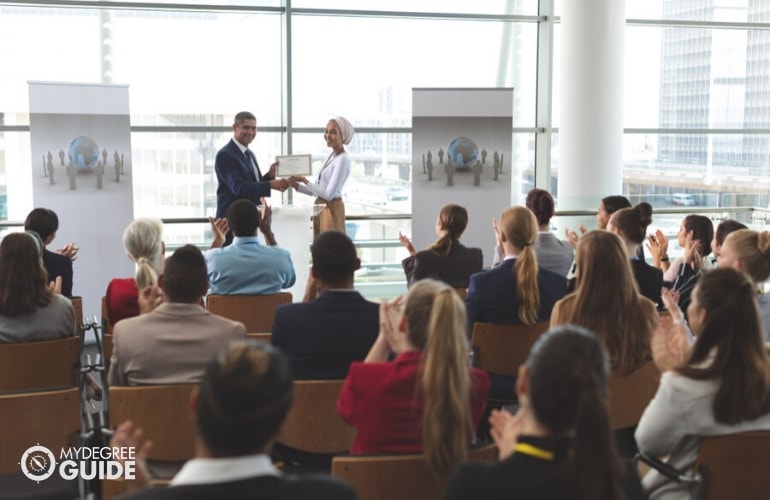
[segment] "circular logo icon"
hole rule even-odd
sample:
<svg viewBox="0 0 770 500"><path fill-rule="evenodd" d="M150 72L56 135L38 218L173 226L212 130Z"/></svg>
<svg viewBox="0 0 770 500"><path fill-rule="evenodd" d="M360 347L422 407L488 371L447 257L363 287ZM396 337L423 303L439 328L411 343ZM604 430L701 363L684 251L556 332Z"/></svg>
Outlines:
<svg viewBox="0 0 770 500"><path fill-rule="evenodd" d="M29 448L23 453L20 464L23 472L25 476L34 481L39 482L49 478L54 472L56 463L54 454L47 448L38 444Z"/></svg>

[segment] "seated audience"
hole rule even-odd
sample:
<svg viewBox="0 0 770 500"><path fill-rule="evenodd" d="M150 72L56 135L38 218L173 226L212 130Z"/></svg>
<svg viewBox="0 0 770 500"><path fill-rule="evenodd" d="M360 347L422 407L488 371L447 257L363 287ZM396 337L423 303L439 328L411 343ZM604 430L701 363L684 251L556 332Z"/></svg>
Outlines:
<svg viewBox="0 0 770 500"><path fill-rule="evenodd" d="M579 327L569 325L551 330L539 339L530 352L525 364L519 368L517 391L520 405L515 417L506 411L494 411L490 419L493 437L500 453L500 463L469 463L458 468L450 479L445 496L446 500L498 500L516 498L535 500L581 499L590 500L627 500L644 498L638 479L624 468L613 444L606 404L609 369L606 351L593 333Z"/></svg>
<svg viewBox="0 0 770 500"><path fill-rule="evenodd" d="M664 271L664 281L673 284L679 282L680 286L695 273L704 268L708 269L712 267L706 256L708 255L714 233L712 221L705 216L690 214L683 219L677 234L677 240L680 247L685 251L685 255L679 257L670 263L668 252L668 241L661 231L657 231L655 239L651 238L649 247L653 258L653 266L658 267ZM682 266L689 249L690 266ZM684 272L684 279L681 278Z"/></svg>
<svg viewBox="0 0 770 500"><path fill-rule="evenodd" d="M465 300L470 331L474 322L502 324L532 324L549 320L554 304L566 294L566 280L563 276L539 267L534 245L538 235L538 225L533 213L525 207L515 206L502 211L499 228L495 227L498 244L503 250L505 257L500 266L471 276L467 296Z"/></svg>
<svg viewBox="0 0 770 500"><path fill-rule="evenodd" d="M197 434L194 458L186 462L167 488L147 488L122 497L128 500L175 499L189 500L221 498L236 500L254 499L267 500L353 500L357 497L350 486L329 477L308 475L297 476L285 475L273 466L268 454L272 443L288 413L292 402L292 385L288 364L281 354L264 344L233 342L223 350L207 365L199 388L193 391L190 404ZM145 462L151 444L142 442L142 432L127 421L118 426L109 446L135 448L137 456L136 480L127 482L132 489L150 485Z"/></svg>
<svg viewBox="0 0 770 500"><path fill-rule="evenodd" d="M73 267L72 262L77 259L78 248L72 242L57 252L51 252L45 247L43 253L43 264L47 272L49 282L55 282L57 278L61 278L61 294L66 297L72 297L73 279ZM24 224L25 231L35 231L42 241L44 246L48 245L55 239L59 226L58 216L54 211L44 208L35 208L28 215Z"/></svg>
<svg viewBox="0 0 770 500"><path fill-rule="evenodd" d="M73 307L70 300L57 293L49 286L47 272L43 266L42 257L44 248L42 242L35 232L9 233L0 241L0 343L18 343L51 340L73 336L76 332Z"/></svg>
<svg viewBox="0 0 770 500"><path fill-rule="evenodd" d="M735 220L731 219L726 219L719 223L714 233L711 243L712 256L711 263L712 265L716 266L720 254L721 248L727 235L734 231L742 229L749 229L746 225Z"/></svg>
<svg viewBox="0 0 770 500"><path fill-rule="evenodd" d="M162 240L163 226L161 220L150 218L139 218L130 223L123 233L123 243L129 258L136 266L136 278L119 278L111 280L106 291L106 305L108 318L112 326L122 319L138 316L140 312L138 303L139 291L158 284L158 276L163 273L163 263L165 252L165 245Z"/></svg>
<svg viewBox="0 0 770 500"><path fill-rule="evenodd" d="M640 294L632 272L625 245L618 236L608 231L592 230L581 237L577 249L577 278L576 291L566 296L554 306L551 318L551 327L561 324L570 323L582 326L596 332L607 348L613 372L628 374L639 368L650 357L650 338L658 320L658 314L654 303Z"/></svg>
<svg viewBox="0 0 770 500"><path fill-rule="evenodd" d="M526 199L526 207L534 213L538 223L538 235L534 247L538 263L541 268L551 271L566 277L570 270L574 259L574 249L568 242L560 240L551 232L550 221L555 213L555 205L552 195L547 191L535 188L529 192ZM497 267L504 257L502 249L498 244L495 250L495 257L492 267Z"/></svg>
<svg viewBox="0 0 770 500"><path fill-rule="evenodd" d="M206 364L212 353L234 340L244 340L246 331L244 325L209 313L199 304L208 287L208 282L205 262L200 250L191 245L185 245L174 252L166 261L162 286L162 304L151 303L146 314L124 320L115 325L113 350L109 372L109 383L114 386L135 385L196 383L200 381ZM142 290L140 300L144 303L155 301L160 292L154 286Z"/></svg>
<svg viewBox="0 0 770 500"><path fill-rule="evenodd" d="M310 280L308 286L310 297L308 302L283 305L277 309L272 331L271 343L282 350L290 359L294 379L341 379L346 378L351 361L363 361L378 335L379 329L379 305L368 301L354 289L354 272L361 267L353 242L343 233L336 231L326 231L318 235L311 248L312 263Z"/></svg>
<svg viewBox="0 0 770 500"><path fill-rule="evenodd" d="M613 213L607 226L608 230L618 235L624 243L631 261L632 270L641 294L654 302L657 306L662 307L661 290L663 283L663 274L661 270L646 263L644 259L638 258L637 251L646 238L646 229L652 221L652 207L647 203L643 202L631 208L624 208Z"/></svg>
<svg viewBox="0 0 770 500"><path fill-rule="evenodd" d="M483 267L483 257L481 249L465 247L459 240L468 225L468 213L464 207L450 203L442 208L436 221L436 234L439 238L428 249L418 252L406 236L399 233L399 239L410 255L401 262L407 277L408 286L419 280L426 278L433 278L444 282L455 288L467 287L470 274L481 271Z"/></svg>
<svg viewBox="0 0 770 500"><path fill-rule="evenodd" d="M770 276L770 233L743 229L732 232L728 235L721 246L718 258L718 267L733 267L746 273L754 284L762 322L762 329L765 341L770 340L770 295L764 292L764 284Z"/></svg>
<svg viewBox="0 0 770 500"><path fill-rule="evenodd" d="M264 216L251 200L242 199L234 202L227 211L227 219L234 236L232 244L228 246L209 250L206 254L206 260L209 276L211 294L240 295L274 294L294 285L296 278L290 254L287 250L278 247L271 229L271 208L263 203ZM258 228L262 233L267 245L260 244L257 237Z"/></svg>
<svg viewBox="0 0 770 500"><path fill-rule="evenodd" d="M401 298L382 304L380 312L380 332L365 361L352 364L338 402L338 409L342 418L357 430L351 453L424 453L430 469L438 476L445 476L457 464L465 460L472 432L482 415L490 380L485 372L469 367L466 339L464 334L465 312L461 299L447 284L426 278L416 283L410 290L401 309ZM391 352L397 356L393 361L387 361Z"/></svg>
<svg viewBox="0 0 770 500"><path fill-rule="evenodd" d="M667 318L656 331L653 341L653 359L663 374L656 394L641 418L635 435L640 450L657 457L667 456L669 465L686 474L693 470L702 437L757 430L770 430L770 361L764 348L754 284L742 273L734 269L720 268L704 274L696 286L689 307L689 325L697 340L691 348L681 317ZM642 481L651 499L689 499L691 495L687 485L673 482L652 469Z"/></svg>

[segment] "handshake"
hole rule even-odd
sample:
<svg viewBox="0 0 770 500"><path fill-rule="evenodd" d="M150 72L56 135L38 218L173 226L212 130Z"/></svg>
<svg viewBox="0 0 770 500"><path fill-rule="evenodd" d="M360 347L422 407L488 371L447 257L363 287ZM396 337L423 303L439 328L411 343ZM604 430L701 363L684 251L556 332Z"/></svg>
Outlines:
<svg viewBox="0 0 770 500"><path fill-rule="evenodd" d="M271 188L282 192L291 187L297 189L300 183L306 184L309 182L306 177L300 176L292 176L288 178L281 178L270 181Z"/></svg>

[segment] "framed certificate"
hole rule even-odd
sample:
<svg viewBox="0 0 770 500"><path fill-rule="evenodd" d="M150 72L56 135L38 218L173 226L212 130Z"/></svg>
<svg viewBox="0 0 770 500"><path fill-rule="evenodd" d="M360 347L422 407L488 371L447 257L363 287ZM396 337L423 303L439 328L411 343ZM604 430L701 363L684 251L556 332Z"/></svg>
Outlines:
<svg viewBox="0 0 770 500"><path fill-rule="evenodd" d="M312 175L312 169L311 154L303 154L301 155L297 155L277 156L276 159L279 163L276 175L282 177L295 176L303 176Z"/></svg>

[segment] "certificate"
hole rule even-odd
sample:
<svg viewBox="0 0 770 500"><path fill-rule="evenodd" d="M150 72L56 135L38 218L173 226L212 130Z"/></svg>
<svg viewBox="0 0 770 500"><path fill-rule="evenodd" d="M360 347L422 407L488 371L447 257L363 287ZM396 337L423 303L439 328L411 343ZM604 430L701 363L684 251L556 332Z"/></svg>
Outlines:
<svg viewBox="0 0 770 500"><path fill-rule="evenodd" d="M301 176L312 175L312 171L311 154L303 154L301 155L297 155L277 156L276 158L279 163L276 176L286 177L291 176Z"/></svg>

